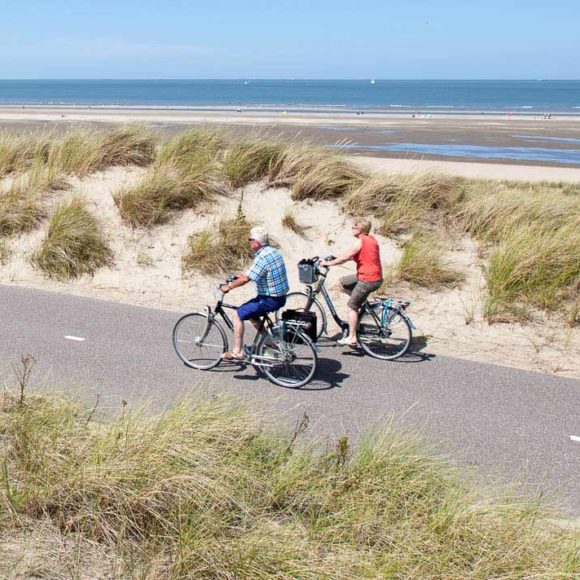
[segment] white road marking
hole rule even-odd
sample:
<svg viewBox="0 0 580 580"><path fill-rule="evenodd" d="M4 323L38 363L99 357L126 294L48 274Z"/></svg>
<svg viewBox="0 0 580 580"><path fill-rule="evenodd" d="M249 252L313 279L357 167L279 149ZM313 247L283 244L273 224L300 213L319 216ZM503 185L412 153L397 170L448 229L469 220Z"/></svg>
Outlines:
<svg viewBox="0 0 580 580"><path fill-rule="evenodd" d="M570 437L571 440L576 442L580 442L580 436L576 436L572 435Z"/></svg>
<svg viewBox="0 0 580 580"><path fill-rule="evenodd" d="M68 335L64 337L64 338L69 340L81 342L86 340L85 338L81 337L80 337Z"/></svg>

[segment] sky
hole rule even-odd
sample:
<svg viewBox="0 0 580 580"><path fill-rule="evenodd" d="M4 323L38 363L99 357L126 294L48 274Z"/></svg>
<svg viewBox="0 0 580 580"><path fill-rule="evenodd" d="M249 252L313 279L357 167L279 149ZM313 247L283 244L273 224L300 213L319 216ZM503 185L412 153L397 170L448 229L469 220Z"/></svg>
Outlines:
<svg viewBox="0 0 580 580"><path fill-rule="evenodd" d="M229 78L388 79L580 79L580 0L487 0L486 4L467 0L331 0L19 0L0 0L0 79L65 79Z"/></svg>

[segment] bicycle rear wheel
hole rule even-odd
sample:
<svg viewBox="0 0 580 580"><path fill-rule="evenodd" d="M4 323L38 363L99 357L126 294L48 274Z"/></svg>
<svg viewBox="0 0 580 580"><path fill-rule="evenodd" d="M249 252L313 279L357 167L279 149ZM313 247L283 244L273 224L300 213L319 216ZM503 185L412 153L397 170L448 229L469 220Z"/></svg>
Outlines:
<svg viewBox="0 0 580 580"><path fill-rule="evenodd" d="M293 309L301 311L304 311L308 301L308 294L301 291L288 293L286 297L285 309ZM326 330L327 324L327 320L325 312L319 301L315 298L309 310L310 311L315 313L317 317L317 333L316 338L318 339L323 335ZM281 309L276 314L277 323L280 324L281 316Z"/></svg>
<svg viewBox="0 0 580 580"><path fill-rule="evenodd" d="M211 320L208 328L208 316L203 313L191 313L180 318L173 329L173 346L179 358L189 367L207 371L220 363L222 354L227 351L227 336L217 321Z"/></svg>
<svg viewBox="0 0 580 580"><path fill-rule="evenodd" d="M310 382L316 371L318 360L316 348L310 338L298 329L288 333L288 341L283 338L274 338L269 334L264 334L257 347L256 352L261 363L260 368L270 381L279 386L293 388L299 388Z"/></svg>
<svg viewBox="0 0 580 580"><path fill-rule="evenodd" d="M368 355L378 359L387 360L394 360L404 355L410 347L412 336L412 330L409 322L397 308L388 307L383 320L383 306L380 302L370 305L362 311L359 323L358 336L361 347Z"/></svg>

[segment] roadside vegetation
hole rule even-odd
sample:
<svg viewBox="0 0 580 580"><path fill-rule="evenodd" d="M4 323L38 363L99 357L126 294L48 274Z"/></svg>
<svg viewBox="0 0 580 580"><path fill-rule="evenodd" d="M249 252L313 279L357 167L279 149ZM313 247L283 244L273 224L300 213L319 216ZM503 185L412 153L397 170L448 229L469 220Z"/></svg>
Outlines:
<svg viewBox="0 0 580 580"><path fill-rule="evenodd" d="M0 575L55 577L146 577L150 578L333 577L572 577L579 573L578 533L555 528L537 502L516 502L508 498L484 499L487 494L461 481L456 471L414 439L388 427L352 446L346 437L324 450L299 436L306 426L304 421L293 434L275 430L235 399L214 398L203 403L183 400L159 415L125 409L107 418L66 398L31 396L23 390L16 396L5 393L0 397L0 429L3 456L2 485L0 489Z"/></svg>
<svg viewBox="0 0 580 580"><path fill-rule="evenodd" d="M89 211L86 203L82 198L76 197L68 202L62 203L55 208L51 214L47 233L41 244L32 256L31 261L38 268L48 277L60 280L67 280L86 274L92 275L99 268L112 265L113 261L113 254L103 236L97 219Z"/></svg>

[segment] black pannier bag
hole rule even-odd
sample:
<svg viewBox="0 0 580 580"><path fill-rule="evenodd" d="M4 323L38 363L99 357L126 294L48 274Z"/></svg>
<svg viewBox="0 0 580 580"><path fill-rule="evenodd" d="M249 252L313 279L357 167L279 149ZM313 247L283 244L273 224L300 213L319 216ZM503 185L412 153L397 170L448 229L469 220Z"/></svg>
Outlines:
<svg viewBox="0 0 580 580"><path fill-rule="evenodd" d="M317 317L316 312L290 309L288 309L282 312L282 322L295 321L302 323L299 328L306 335L315 343L317 339ZM300 342L295 339L294 329L289 325L284 324L285 330L285 334L284 339L289 342Z"/></svg>
<svg viewBox="0 0 580 580"><path fill-rule="evenodd" d="M302 259L298 264L299 281L304 284L310 285L316 283L319 276L319 272L316 263L317 259Z"/></svg>

